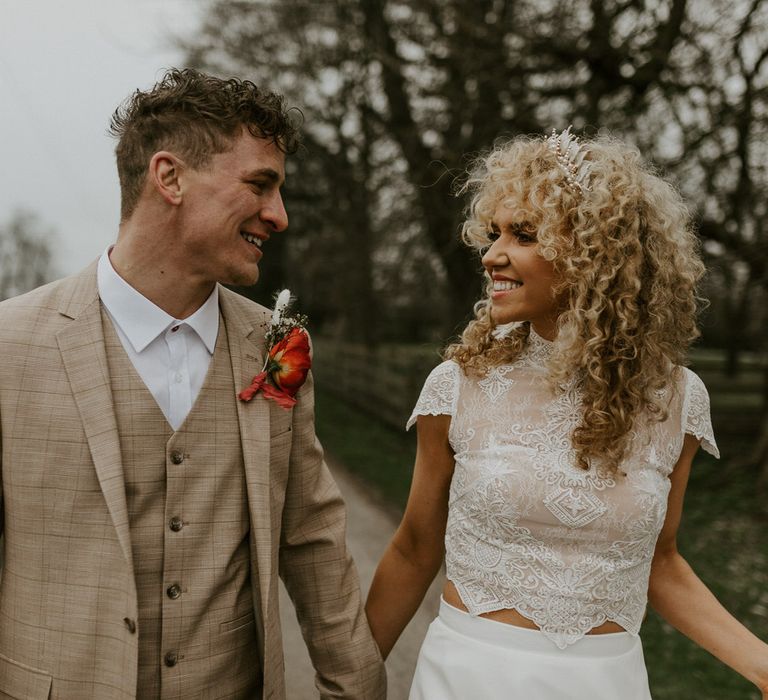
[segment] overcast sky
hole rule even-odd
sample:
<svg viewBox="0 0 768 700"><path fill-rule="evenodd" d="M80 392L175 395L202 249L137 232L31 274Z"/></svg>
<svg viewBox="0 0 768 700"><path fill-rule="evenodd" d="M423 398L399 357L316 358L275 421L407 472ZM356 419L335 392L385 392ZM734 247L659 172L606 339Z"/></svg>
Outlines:
<svg viewBox="0 0 768 700"><path fill-rule="evenodd" d="M114 164L114 141L106 134L112 112L134 89L150 87L167 67L180 65L182 56L174 47L172 36L185 36L195 30L203 0L0 0L0 222L6 222L17 208L36 213L45 228L53 231L57 273L72 274L96 257L115 238L119 219L119 191Z"/></svg>

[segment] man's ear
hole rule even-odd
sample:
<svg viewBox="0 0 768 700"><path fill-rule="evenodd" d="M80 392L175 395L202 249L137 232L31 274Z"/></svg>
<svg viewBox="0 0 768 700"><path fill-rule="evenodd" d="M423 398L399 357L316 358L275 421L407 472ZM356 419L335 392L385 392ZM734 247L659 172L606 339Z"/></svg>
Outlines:
<svg viewBox="0 0 768 700"><path fill-rule="evenodd" d="M149 163L148 176L149 181L160 196L169 204L177 207L182 201L181 173L184 168L184 163L172 153L167 151L159 151L153 155Z"/></svg>

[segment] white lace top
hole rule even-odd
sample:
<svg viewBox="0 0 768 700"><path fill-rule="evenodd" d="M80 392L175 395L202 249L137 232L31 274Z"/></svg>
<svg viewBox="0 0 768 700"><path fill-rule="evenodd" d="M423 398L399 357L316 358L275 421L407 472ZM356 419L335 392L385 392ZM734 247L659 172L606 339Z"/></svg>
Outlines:
<svg viewBox="0 0 768 700"><path fill-rule="evenodd" d="M666 514L670 474L680 454L685 432L700 439L705 450L718 457L709 415L709 397L701 380L689 369L679 368L666 395L670 414L665 422L645 421L634 430L628 455L620 468L626 475L604 476L577 468L569 436L579 420L580 395L574 387L554 396L546 384L544 367L552 344L531 332L527 349L515 363L495 367L483 378L468 378L453 361L443 362L430 373L408 424L409 428L419 415L450 415L449 441L455 453L455 469L450 489L448 522L445 541L447 574L472 615L511 607L530 619L561 649L579 640L591 629L609 620L638 635L646 606L650 568L656 542Z"/></svg>

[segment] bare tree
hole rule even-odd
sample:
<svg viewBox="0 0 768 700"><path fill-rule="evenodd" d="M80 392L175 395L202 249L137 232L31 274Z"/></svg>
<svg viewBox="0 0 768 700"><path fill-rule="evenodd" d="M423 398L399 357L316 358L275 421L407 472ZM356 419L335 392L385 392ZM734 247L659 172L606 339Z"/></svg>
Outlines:
<svg viewBox="0 0 768 700"><path fill-rule="evenodd" d="M0 300L12 297L30 290L53 279L52 257L50 244L51 240L51 233L43 230L37 218L32 213L20 211L14 214L7 223L0 224Z"/></svg>
<svg viewBox="0 0 768 700"><path fill-rule="evenodd" d="M700 212L703 236L713 242L710 253L728 268L734 224L743 243L747 229L742 217L749 215L753 229L765 214L759 207L750 216L741 201L757 194L756 183L766 182L757 157L765 124L765 0L745 0L727 5L721 0L673 0L669 3L627 0L579 0L572 2L529 0L367 0L238 2L214 1L198 40L187 47L192 64L255 76L300 102L307 118L308 155L318 166L299 169L294 197L307 205L294 210L294 222L321 224L321 231L306 225L304 250L327 252L333 268L345 267L346 299L363 300L360 313L335 309L349 328L383 315L404 290L412 295L412 306L421 305L425 288L437 303L428 321L444 332L465 319L479 293L477 259L458 242L462 203L452 196L455 175L463 171L468 155L487 149L498 135L536 132L572 123L583 129L606 128L639 144L679 180ZM749 156L751 165L735 180L725 183L720 163ZM748 245L749 266L764 266L765 256ZM713 144L727 145L716 159L711 154ZM333 308L333 284L322 297ZM742 133L741 146L732 146L734 129ZM717 212L712 209L713 198L721 203Z"/></svg>

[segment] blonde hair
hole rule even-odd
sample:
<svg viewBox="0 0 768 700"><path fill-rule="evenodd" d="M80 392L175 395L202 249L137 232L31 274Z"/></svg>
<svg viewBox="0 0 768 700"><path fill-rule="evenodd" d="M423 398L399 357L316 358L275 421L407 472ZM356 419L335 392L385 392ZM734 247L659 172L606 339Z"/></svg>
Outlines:
<svg viewBox="0 0 768 700"><path fill-rule="evenodd" d="M577 379L583 403L582 417L571 438L580 467L587 469L591 460L615 473L625 453L633 426L641 412L662 421L667 417L659 392L668 385L675 365L685 364L688 346L698 336L696 284L704 272L688 210L677 191L643 162L637 150L607 136L584 141L591 164L590 191L582 193L569 188L552 152L541 138L519 137L496 147L474 164L462 189L472 195L462 233L463 241L481 251L490 245L488 234L496 208L501 204L524 212L525 219L536 227L539 254L553 263L558 282L554 293L565 298L548 370L553 391ZM515 361L527 344L531 324L521 323L504 339L495 339L490 311L490 281L484 297L475 306L475 318L464 331L459 342L448 347L444 356L457 361L466 373L484 374L494 365Z"/></svg>

